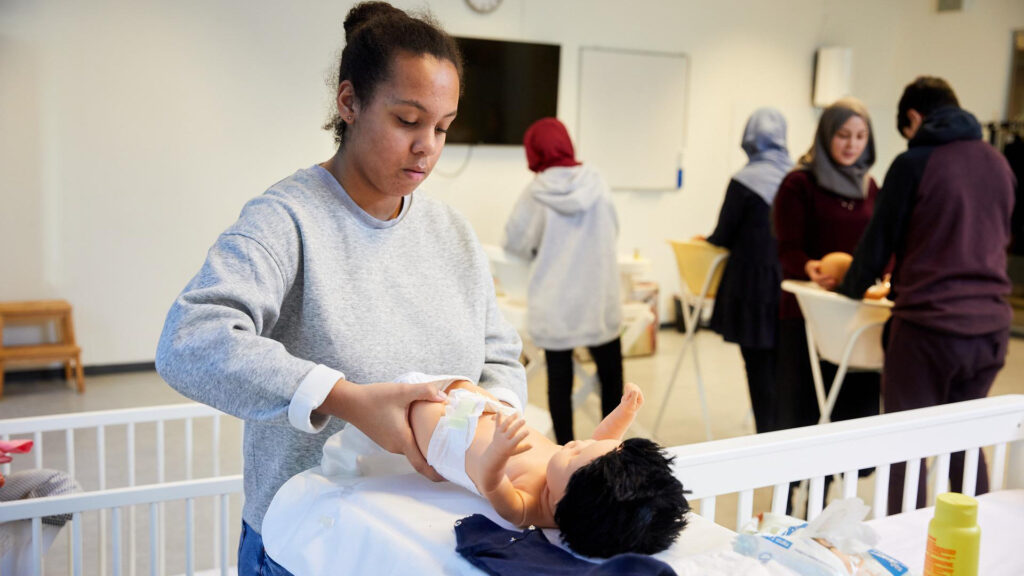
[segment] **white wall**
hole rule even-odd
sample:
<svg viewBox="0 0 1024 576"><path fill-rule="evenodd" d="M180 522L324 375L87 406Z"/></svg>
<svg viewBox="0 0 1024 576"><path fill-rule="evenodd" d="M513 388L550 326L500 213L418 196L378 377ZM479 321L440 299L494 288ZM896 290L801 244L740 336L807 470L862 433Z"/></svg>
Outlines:
<svg viewBox="0 0 1024 576"><path fill-rule="evenodd" d="M317 128L326 118L331 97L325 83L342 45L342 21L352 2L309 2L298 12L291 4L265 0L235 2L94 0L90 2L9 0L0 9L0 300L64 297L74 303L79 336L89 365L151 361L167 307L204 259L205 252L246 201L291 172L331 156L331 137ZM946 76L956 88L964 105L984 120L1002 118L1007 93L1012 30L1024 27L1024 3L1017 0L972 0L964 13L936 15L934 0L688 0L506 0L493 15L476 15L460 0L432 0L429 8L454 34L561 43L563 47L559 115L574 132L577 109L576 70L580 46L603 46L688 53L691 64L685 188L672 193L616 192L623 253L637 249L653 261L665 304L678 281L665 239L710 232L730 174L744 163L738 142L746 115L761 104L779 107L790 120L790 149L795 157L808 147L818 113L809 105L813 52L822 45L850 45L854 55L853 88L874 114L879 156L877 179L904 145L894 130L895 106L903 85L922 72ZM429 193L450 202L469 217L483 242L499 242L505 217L529 177L521 147L448 147L428 185ZM397 2L401 7L420 7L423 3Z"/></svg>

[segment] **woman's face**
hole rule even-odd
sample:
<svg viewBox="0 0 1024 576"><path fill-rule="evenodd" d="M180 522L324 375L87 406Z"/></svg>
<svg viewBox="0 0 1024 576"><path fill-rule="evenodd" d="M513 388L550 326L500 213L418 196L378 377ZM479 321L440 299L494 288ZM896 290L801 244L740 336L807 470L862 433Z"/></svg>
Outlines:
<svg viewBox="0 0 1024 576"><path fill-rule="evenodd" d="M359 187L363 191L396 198L410 194L430 174L443 148L448 128L456 116L459 96L459 78L455 67L449 60L440 60L430 55L416 55L400 52L394 58L388 79L378 85L369 102L353 101L352 106L352 119L345 135L344 152L353 170L353 180L345 184L350 187Z"/></svg>
<svg viewBox="0 0 1024 576"><path fill-rule="evenodd" d="M853 115L840 127L831 140L829 152L833 161L843 166L852 166L859 159L867 144L869 137L869 129L867 124L861 116Z"/></svg>

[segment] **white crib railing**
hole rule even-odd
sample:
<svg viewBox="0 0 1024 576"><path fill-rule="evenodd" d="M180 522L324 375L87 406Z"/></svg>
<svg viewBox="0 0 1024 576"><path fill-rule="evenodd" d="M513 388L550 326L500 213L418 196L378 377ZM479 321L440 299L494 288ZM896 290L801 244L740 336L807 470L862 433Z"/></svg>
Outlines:
<svg viewBox="0 0 1024 576"><path fill-rule="evenodd" d="M241 422L205 405L189 403L184 404L0 420L0 438L5 440L25 438L34 441L32 453L0 468L5 475L24 469L51 468L67 472L83 487L85 494L0 504L0 523L14 510L50 509L60 503L84 502L82 511L95 511L97 529L89 534L90 550L96 550L96 569L87 573L105 576L112 567L114 574L120 574L121 562L108 560L108 553L127 556L128 574L136 574L137 554L136 504L146 504L157 513L149 522L150 540L157 547L149 562L163 573L167 562L167 550L165 502L186 497L161 497L163 490L184 483L199 491L190 498L215 495L203 490L222 490L218 495L241 492L241 484L228 490L221 474L240 474ZM212 504L211 525L202 527L209 530L214 556L214 565L224 567L223 555L229 545L225 535L232 524L224 524L229 511L224 498L214 498ZM80 575L83 561L81 519L79 515L77 540L74 525L69 532L68 573ZM189 498L184 512L189 536L186 540L187 573L194 564L191 535L193 530L194 502ZM110 519L116 525L117 537L109 537L107 526L108 509L127 507L127 530L122 530L121 512ZM196 449L196 430L199 425L209 440ZM108 447L123 451L124 459L108 458ZM144 499L130 504L119 504L127 493ZM212 479L188 484L196 475ZM229 421L228 434L222 429L222 417ZM226 467L221 451L231 455ZM168 470L168 460L182 464ZM122 532L126 538L126 551L122 550ZM35 521L50 513L38 512ZM240 513L235 513L232 521L236 524ZM95 465L86 463L94 457Z"/></svg>
<svg viewBox="0 0 1024 576"><path fill-rule="evenodd" d="M184 501L186 515L183 524L185 539L185 572L190 576L195 572L194 546L195 538L194 499L205 497L218 497L220 540L225 544L218 547L216 565L222 575L227 575L229 568L227 538L229 522L229 495L242 491L242 476L237 475L107 490L4 503L0 507L0 523L29 520L32 524L33 574L42 574L41 517L63 514L72 514L70 537L72 542L71 574L82 575L82 513L90 511L110 511L112 518L113 557L112 562L114 576L121 576L124 559L120 544L122 540L121 513L124 508L139 505L148 505L150 517L150 541L149 545L150 575L157 576L162 573L165 568L158 563L160 537L155 527L160 516L159 504Z"/></svg>
<svg viewBox="0 0 1024 576"><path fill-rule="evenodd" d="M874 468L874 487L871 505L873 517L887 516L889 474L892 463L907 462L903 489L902 512L915 508L919 482L919 466L922 459L933 458L929 476L934 477L929 497L933 503L935 494L947 491L950 454L966 450L963 493L974 495L980 449L992 446L992 456L989 460L990 490L1024 487L1024 395L1008 395L802 428L670 448L676 472L702 516L714 520L718 496L737 495L736 525L729 528L738 528L754 515L754 491L759 488L771 488L771 512L785 514L791 481L809 480L807 518L814 519L824 507L825 476L842 474L842 497L857 496L858 471Z"/></svg>

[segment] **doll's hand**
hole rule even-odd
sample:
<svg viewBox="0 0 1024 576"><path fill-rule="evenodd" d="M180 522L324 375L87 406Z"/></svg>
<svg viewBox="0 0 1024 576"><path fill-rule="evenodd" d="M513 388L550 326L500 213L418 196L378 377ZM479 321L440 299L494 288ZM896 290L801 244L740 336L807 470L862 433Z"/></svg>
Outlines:
<svg viewBox="0 0 1024 576"><path fill-rule="evenodd" d="M624 392L619 405L631 413L637 412L644 403L644 397L642 392L636 384L630 382L625 384L624 388Z"/></svg>
<svg viewBox="0 0 1024 576"><path fill-rule="evenodd" d="M515 413L504 417L501 413L495 413L495 427L492 442L488 449L506 460L510 457L524 452L533 446L524 442L529 433L525 426L526 422L519 414Z"/></svg>
<svg viewBox="0 0 1024 576"><path fill-rule="evenodd" d="M496 489L505 475L505 467L510 457L529 450L532 446L524 441L530 432L525 426L525 420L517 414L506 416L495 412L495 427L491 442L481 456L480 467L481 489L484 494Z"/></svg>
<svg viewBox="0 0 1024 576"><path fill-rule="evenodd" d="M823 273L821 267L821 260L809 260L805 265L805 271L810 280L825 288L830 290L837 285L836 279L829 275Z"/></svg>

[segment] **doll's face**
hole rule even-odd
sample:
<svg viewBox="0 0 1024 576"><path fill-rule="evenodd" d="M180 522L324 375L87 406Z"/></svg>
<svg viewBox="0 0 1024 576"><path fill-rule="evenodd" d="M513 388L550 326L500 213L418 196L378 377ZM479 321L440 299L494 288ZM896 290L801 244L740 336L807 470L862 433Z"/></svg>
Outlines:
<svg viewBox="0 0 1024 576"><path fill-rule="evenodd" d="M834 135L830 144L830 157L838 164L844 166L852 166L860 157L868 143L869 135L869 129L867 123L859 116L853 115L846 121Z"/></svg>
<svg viewBox="0 0 1024 576"><path fill-rule="evenodd" d="M566 444L549 460L547 470L547 483L552 503L557 503L564 495L569 480L572 474L595 459L614 450L621 444L621 440L588 440L573 441Z"/></svg>

